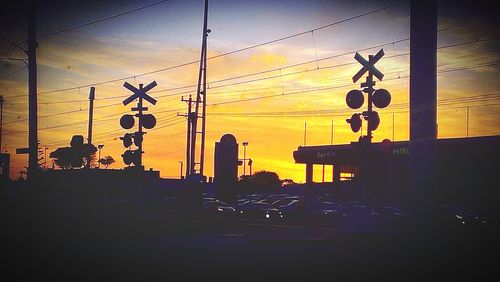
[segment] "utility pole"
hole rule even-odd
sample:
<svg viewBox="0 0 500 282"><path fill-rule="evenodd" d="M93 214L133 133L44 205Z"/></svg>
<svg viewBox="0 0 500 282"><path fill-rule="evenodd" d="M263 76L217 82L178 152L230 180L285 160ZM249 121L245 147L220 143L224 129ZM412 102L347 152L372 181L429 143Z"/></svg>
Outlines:
<svg viewBox="0 0 500 282"><path fill-rule="evenodd" d="M333 145L334 131L334 122L332 119L331 124L331 145Z"/></svg>
<svg viewBox="0 0 500 282"><path fill-rule="evenodd" d="M204 164L205 134L206 120L206 82L207 60L207 37L211 30L207 29L208 7L208 0L205 0L204 19L202 41L202 46L201 50L199 72L197 92L193 117L191 121L191 144L189 152L190 156L189 165L189 174L185 177L196 173L195 165L199 163L199 174L203 176ZM200 158L198 163L196 161L196 142L197 134L201 134ZM198 119L201 118L201 131L198 131ZM201 116L199 115L200 111L200 102L201 104Z"/></svg>
<svg viewBox="0 0 500 282"><path fill-rule="evenodd" d="M395 115L393 112L392 117L392 140L394 143L395 137Z"/></svg>
<svg viewBox="0 0 500 282"><path fill-rule="evenodd" d="M2 149L1 151L2 145L2 140L3 130L2 132L3 126L3 104L4 102L3 95L0 95L0 153L2 153Z"/></svg>
<svg viewBox="0 0 500 282"><path fill-rule="evenodd" d="M243 165L243 176L247 175L246 174L246 148L248 144L248 142L243 142L242 144L244 148L244 152Z"/></svg>
<svg viewBox="0 0 500 282"><path fill-rule="evenodd" d="M91 87L90 89L89 98L89 113L88 132L88 144L91 145L92 145L92 135L93 115L93 110L95 95L95 87ZM88 160L87 158L87 163L86 167L89 168L90 168L91 161L90 163L91 156L90 152L89 150Z"/></svg>
<svg viewBox="0 0 500 282"><path fill-rule="evenodd" d="M437 154L437 38L437 0L427 0L425 1L411 1L410 8L410 84L409 88L410 112L410 153L409 160L410 188L409 199L420 215L433 215L429 208L436 204L436 184L437 174L436 170ZM422 222L427 221L427 217L422 216Z"/></svg>
<svg viewBox="0 0 500 282"><path fill-rule="evenodd" d="M192 165L191 162L191 152L190 154L191 146L191 126L192 120L194 117L194 113L192 113L192 109L193 101L191 96L190 94L189 99L184 99L184 97L180 97L182 102L187 102L187 110L186 114L179 114L178 112L177 116L182 116L186 117L187 121L186 148L186 176L190 174L190 169Z"/></svg>
<svg viewBox="0 0 500 282"><path fill-rule="evenodd" d="M304 146L306 146L306 142L307 128L307 122L305 122L304 125Z"/></svg>
<svg viewBox="0 0 500 282"><path fill-rule="evenodd" d="M28 137L29 148L28 179L32 179L38 167L37 155L38 145L38 132L37 109L37 73L36 50L38 46L36 39L35 16L35 5L34 0L30 0L28 3L28 37L27 43L28 47L27 51L28 57L28 73L29 95L29 139Z"/></svg>
<svg viewBox="0 0 500 282"><path fill-rule="evenodd" d="M467 106L466 109L466 138L469 138L469 106Z"/></svg>

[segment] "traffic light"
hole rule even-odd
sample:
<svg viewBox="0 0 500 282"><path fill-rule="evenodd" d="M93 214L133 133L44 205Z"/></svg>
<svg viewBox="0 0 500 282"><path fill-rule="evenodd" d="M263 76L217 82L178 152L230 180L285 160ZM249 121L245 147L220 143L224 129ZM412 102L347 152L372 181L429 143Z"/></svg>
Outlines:
<svg viewBox="0 0 500 282"><path fill-rule="evenodd" d="M124 147L128 148L129 147L132 145L132 135L129 133L125 133L123 137L120 137L120 138L123 142Z"/></svg>
<svg viewBox="0 0 500 282"><path fill-rule="evenodd" d="M368 130L373 131L377 129L380 123L380 119L378 113L379 112L373 111L371 112L363 112L364 117L368 122Z"/></svg>
<svg viewBox="0 0 500 282"><path fill-rule="evenodd" d="M356 133L357 132L360 130L362 123L362 121L360 116L361 115L356 113L352 115L350 119L346 119L346 122L349 123L352 130L352 131Z"/></svg>
<svg viewBox="0 0 500 282"><path fill-rule="evenodd" d="M346 102L349 107L353 109L357 109L361 107L363 105L364 101L364 97L363 93L359 90L352 90L348 92L346 96Z"/></svg>

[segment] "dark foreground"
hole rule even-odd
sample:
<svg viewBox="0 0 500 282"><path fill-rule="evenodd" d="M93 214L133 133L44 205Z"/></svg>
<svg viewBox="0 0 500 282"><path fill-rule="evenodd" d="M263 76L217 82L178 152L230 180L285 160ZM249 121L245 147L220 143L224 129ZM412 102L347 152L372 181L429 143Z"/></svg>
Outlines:
<svg viewBox="0 0 500 282"><path fill-rule="evenodd" d="M1 208L1 276L10 278L3 281L39 280L43 279L72 281L76 280L97 281L136 280L183 280L202 279L207 281L274 280L330 281L367 279L374 280L405 281L409 280L428 281L443 280L500 281L497 266L500 234L496 227L416 225L410 220L394 228L372 232L358 232L334 225L317 225L307 219L299 222L272 222L208 216L196 212L170 211L159 208L140 208L122 203L111 203L104 205L78 205L44 204L21 201L14 203L6 202Z"/></svg>

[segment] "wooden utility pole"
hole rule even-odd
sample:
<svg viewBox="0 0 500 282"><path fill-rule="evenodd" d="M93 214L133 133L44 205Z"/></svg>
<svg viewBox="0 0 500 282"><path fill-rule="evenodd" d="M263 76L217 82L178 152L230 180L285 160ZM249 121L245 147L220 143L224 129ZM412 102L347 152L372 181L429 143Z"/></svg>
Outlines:
<svg viewBox="0 0 500 282"><path fill-rule="evenodd" d="M89 98L89 112L88 131L88 142L89 146L92 145L92 135L93 115L93 110L95 95L95 87L91 87L90 89ZM89 150L89 155L86 157L88 157L86 167L89 168L90 168L91 161L90 163L91 158L91 154Z"/></svg>
<svg viewBox="0 0 500 282"><path fill-rule="evenodd" d="M35 16L35 7L34 0L30 0L28 3L28 13L27 17L28 21L28 38L27 42L28 66L29 102L29 136L28 140L29 146L28 179L33 179L33 177L38 168L38 143L37 98L37 73L36 50L38 46L36 39Z"/></svg>

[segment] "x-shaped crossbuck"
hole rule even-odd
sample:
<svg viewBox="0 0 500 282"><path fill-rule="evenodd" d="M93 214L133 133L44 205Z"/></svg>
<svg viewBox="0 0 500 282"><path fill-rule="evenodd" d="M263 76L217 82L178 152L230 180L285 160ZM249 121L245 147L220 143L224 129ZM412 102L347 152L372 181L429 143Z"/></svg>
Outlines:
<svg viewBox="0 0 500 282"><path fill-rule="evenodd" d="M361 64L364 66L352 77L354 83L362 77L367 71L371 71L371 73L381 81L383 78L384 74L380 72L377 68L374 67L374 64L381 58L385 55L385 54L382 48L370 61L366 60L363 56L358 53L356 53L354 58Z"/></svg>
<svg viewBox="0 0 500 282"><path fill-rule="evenodd" d="M136 99L140 97L144 99L154 105L156 104L157 100L146 94L146 92L157 86L157 85L156 81L154 81L149 84L141 89L139 89L135 87L127 82L125 82L123 86L133 92L134 94L128 97L127 99L123 100L123 104L126 105L130 103Z"/></svg>

